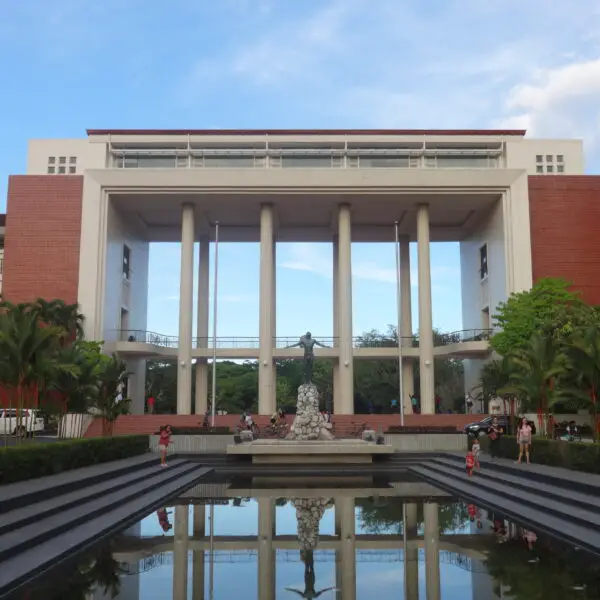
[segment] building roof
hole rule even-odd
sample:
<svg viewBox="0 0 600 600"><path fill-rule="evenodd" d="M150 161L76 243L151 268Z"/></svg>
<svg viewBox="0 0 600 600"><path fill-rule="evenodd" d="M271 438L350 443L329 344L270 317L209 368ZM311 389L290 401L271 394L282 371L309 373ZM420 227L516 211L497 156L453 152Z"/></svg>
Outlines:
<svg viewBox="0 0 600 600"><path fill-rule="evenodd" d="M523 137L527 130L498 129L375 129L87 129L88 136L97 135L201 135L228 136L278 135L323 136L350 135L381 136L387 135L394 136L518 136Z"/></svg>

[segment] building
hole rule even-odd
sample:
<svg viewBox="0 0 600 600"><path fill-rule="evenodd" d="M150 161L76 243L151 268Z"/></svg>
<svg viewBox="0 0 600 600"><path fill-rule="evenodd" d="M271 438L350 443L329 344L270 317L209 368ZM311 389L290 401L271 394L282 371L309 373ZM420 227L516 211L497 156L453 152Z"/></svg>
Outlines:
<svg viewBox="0 0 600 600"><path fill-rule="evenodd" d="M319 352L334 363L334 410L340 414L353 413L353 361L371 358L403 359L405 407L410 411L413 361L420 361L420 395L423 412L434 412L433 363L437 355L467 358L467 386L474 384L479 364L490 355L486 335L495 306L514 292L528 289L541 276L568 276L590 302L600 303L600 248L597 231L600 215L600 177L585 176L582 143L576 140L535 140L516 130L218 130L89 130L86 139L31 140L26 174L9 178L4 297L13 301L29 301L41 296L80 303L88 338L106 340L107 348L122 353L133 373L129 389L135 411L143 411L145 359L160 356L178 360L178 413L192 412L191 383L197 377L196 414L204 413L207 403L207 362L213 355L208 329L209 249L218 221L220 241L261 242L259 337L251 348L227 348L217 343L216 358L259 359L259 412L268 415L275 409L274 360L299 355L278 342L275 319L275 257L277 241L328 241L334 246L334 345ZM399 222L403 348L354 348L352 332L351 242L394 242L394 222ZM429 241L461 242L463 328L470 331L459 343L433 348ZM182 241L180 322L178 339L146 333L149 242ZM420 348L412 348L409 247L411 241L418 245L418 303ZM199 298L193 299L193 243L200 243ZM197 303L198 331L192 332L192 313Z"/></svg>

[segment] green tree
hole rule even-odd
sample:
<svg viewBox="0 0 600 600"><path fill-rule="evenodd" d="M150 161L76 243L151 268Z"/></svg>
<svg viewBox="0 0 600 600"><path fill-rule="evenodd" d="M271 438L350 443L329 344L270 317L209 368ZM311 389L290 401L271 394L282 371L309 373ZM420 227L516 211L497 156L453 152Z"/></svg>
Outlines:
<svg viewBox="0 0 600 600"><path fill-rule="evenodd" d="M530 290L511 295L506 302L500 303L493 317L495 327L502 329L491 338L491 346L500 356L505 356L517 349L526 347L533 334L541 332L558 341L568 341L573 332L594 322L597 317L595 310L583 302L578 293L570 290L570 283L562 279L545 278L539 280Z"/></svg>
<svg viewBox="0 0 600 600"><path fill-rule="evenodd" d="M83 325L84 321L84 316L79 310L78 304L68 304L59 299L54 299L49 301L39 297L35 302L30 305L30 309L37 314L39 318L43 323L59 327L68 332L68 340L83 339L84 335Z"/></svg>
<svg viewBox="0 0 600 600"><path fill-rule="evenodd" d="M95 410L95 417L103 419L103 435L112 435L115 422L119 416L129 413L131 401L129 398L123 398L121 392L124 387L129 374L125 363L114 354L111 356L102 355L99 375L98 380L98 394L94 401L92 406Z"/></svg>

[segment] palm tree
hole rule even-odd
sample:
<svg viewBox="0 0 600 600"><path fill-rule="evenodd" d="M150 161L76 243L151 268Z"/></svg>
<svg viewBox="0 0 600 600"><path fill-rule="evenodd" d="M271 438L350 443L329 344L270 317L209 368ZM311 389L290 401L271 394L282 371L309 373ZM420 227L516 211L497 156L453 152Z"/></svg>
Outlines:
<svg viewBox="0 0 600 600"><path fill-rule="evenodd" d="M66 335L65 330L59 327L51 326L41 327L37 315L25 305L8 306L4 305L5 311L0 317L0 381L15 399L18 410L18 419L22 418L23 409L27 403L37 407L39 402L39 389L60 373L69 372L75 377L77 372L74 365L56 360L59 348ZM17 422L17 430L23 430L22 422Z"/></svg>
<svg viewBox="0 0 600 600"><path fill-rule="evenodd" d="M73 341L77 339L82 339L84 335L83 327L84 315L79 312L79 306L76 304L66 304L63 300L56 299L48 301L39 297L31 306L31 310L39 315L40 320L46 324L61 327L69 333L68 341Z"/></svg>
<svg viewBox="0 0 600 600"><path fill-rule="evenodd" d="M127 370L126 364L114 354L109 357L103 355L102 363L98 381L99 387L98 395L93 404L94 407L97 411L97 417L103 419L103 435L112 435L115 422L119 416L129 413L131 401L129 398L122 398L122 392L125 387L127 378L130 374Z"/></svg>
<svg viewBox="0 0 600 600"><path fill-rule="evenodd" d="M570 351L575 366L581 382L587 391L591 402L594 421L594 440L596 438L600 424L597 417L597 402L600 391L600 330L595 327L589 327L574 337Z"/></svg>

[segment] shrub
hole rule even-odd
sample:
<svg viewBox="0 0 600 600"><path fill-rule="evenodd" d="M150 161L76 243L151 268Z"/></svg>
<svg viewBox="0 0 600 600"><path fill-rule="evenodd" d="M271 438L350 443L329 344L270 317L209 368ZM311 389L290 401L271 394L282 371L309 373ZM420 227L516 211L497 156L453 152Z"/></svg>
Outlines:
<svg viewBox="0 0 600 600"><path fill-rule="evenodd" d="M102 438L77 439L52 443L34 443L0 448L0 484L3 484L55 474L69 470L142 454L148 450L148 435L136 435Z"/></svg>
<svg viewBox="0 0 600 600"><path fill-rule="evenodd" d="M229 427L222 427L207 428L201 427L172 427L172 435L230 435L231 433ZM160 431L156 431L154 435L160 435Z"/></svg>
<svg viewBox="0 0 600 600"><path fill-rule="evenodd" d="M433 434L462 433L454 426L398 426L394 425L389 427L385 434Z"/></svg>
<svg viewBox="0 0 600 600"><path fill-rule="evenodd" d="M531 460L537 464L559 467L580 471L600 474L600 444L595 444L567 442L534 437L530 450ZM497 456L514 459L518 456L518 448L515 436L503 436L497 441ZM489 451L489 439L483 435L480 441L483 450Z"/></svg>

